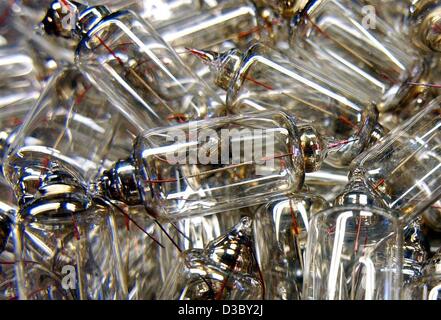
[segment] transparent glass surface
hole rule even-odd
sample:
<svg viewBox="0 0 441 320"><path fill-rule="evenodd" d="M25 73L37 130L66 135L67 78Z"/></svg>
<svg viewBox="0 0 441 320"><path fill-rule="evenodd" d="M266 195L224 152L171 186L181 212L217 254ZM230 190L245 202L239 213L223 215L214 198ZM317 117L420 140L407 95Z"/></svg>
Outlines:
<svg viewBox="0 0 441 320"><path fill-rule="evenodd" d="M245 49L249 46L251 42L260 39L260 35L264 28L259 22L256 10L254 6L250 1L244 0L238 1L224 1L220 4L212 8L197 12L190 16L175 23L165 25L157 29L159 33L168 44L173 47L187 66L195 73L206 81L209 85L213 84L213 75L209 67L189 52L186 48L194 48L217 51L224 50L234 47Z"/></svg>
<svg viewBox="0 0 441 320"><path fill-rule="evenodd" d="M113 105L109 103L77 69L66 68L62 70L52 79L38 101L33 110L26 118L21 128L17 133L10 148L4 167L5 176L15 191L18 197L32 195L39 185L40 177L53 168L63 169L78 180L87 183L97 174L104 160L110 154L114 152L120 155L120 148L109 148L113 141L118 141L116 132L118 127L124 118ZM130 135L125 143L131 144L132 139ZM124 129L130 130L130 126ZM133 135L137 134L136 130Z"/></svg>
<svg viewBox="0 0 441 320"><path fill-rule="evenodd" d="M304 178L304 161L293 119L285 114L275 112L213 119L170 127L150 130L138 137L134 149L135 166L138 170L137 179L144 203L148 207L157 209L158 213L176 218L188 217L195 214L202 215L258 204L277 194L301 189Z"/></svg>
<svg viewBox="0 0 441 320"><path fill-rule="evenodd" d="M399 299L402 285L401 275L402 255L402 231L398 218L389 212L379 209L360 206L344 206L325 210L313 216L310 222L307 244L303 292L303 298L315 300L392 300Z"/></svg>
<svg viewBox="0 0 441 320"><path fill-rule="evenodd" d="M120 106L127 115L133 117L139 127L145 129L173 123L219 115L225 113L221 100L208 86L185 65L177 54L159 35L150 24L129 11L119 11L105 17L88 32L79 45L77 51L77 60L80 66L96 83L97 87L104 92L114 104Z"/></svg>
<svg viewBox="0 0 441 320"><path fill-rule="evenodd" d="M108 7L113 11L124 9L133 11L143 18L149 20L155 27L159 27L165 25L177 23L181 20L200 12L219 5L228 1L222 0L141 0L88 0L88 4L92 6L100 5L104 5Z"/></svg>
<svg viewBox="0 0 441 320"><path fill-rule="evenodd" d="M20 45L16 46L0 47L0 74L2 74L2 78L0 82L0 126L3 131L8 131L12 130L21 123L25 115L31 108L38 98L42 87L37 69L34 60L25 46Z"/></svg>
<svg viewBox="0 0 441 320"><path fill-rule="evenodd" d="M324 136L332 137L337 140L347 140L345 146L346 156L337 155L327 158L328 163L339 167L347 165L369 142L376 123L376 112L375 108L360 88L350 86L345 82L327 75L308 60L291 60L278 52L262 44L255 44L244 55L236 51L232 51L222 54L210 62L219 74L216 81L228 87L227 104L231 112L237 114L253 112L261 112L265 110L281 110L312 124ZM209 54L205 57L214 57Z"/></svg>
<svg viewBox="0 0 441 320"><path fill-rule="evenodd" d="M164 246L168 245L168 240L161 240L162 233L158 227L151 218L146 218L143 207L123 207L123 209L131 218L115 211L115 220L119 247L116 249L121 252L122 269L125 276L124 281L126 281L128 290L128 300L151 300L157 298L162 284L160 259L161 255L169 252L169 249L176 251L176 248L162 248L157 244L153 242L146 233L158 240ZM177 264L175 259L174 264Z"/></svg>
<svg viewBox="0 0 441 320"><path fill-rule="evenodd" d="M179 262L169 275L160 294L160 299L185 300L253 300L261 298L264 292L262 284L257 271L252 247L251 230L251 219L243 218L236 226L227 233L213 240L203 249L194 249L183 252Z"/></svg>
<svg viewBox="0 0 441 320"><path fill-rule="evenodd" d="M338 169L324 163L318 171L306 173L305 178L305 184L308 191L314 194L321 195L328 201L332 202L344 189L348 182L348 174L347 169Z"/></svg>
<svg viewBox="0 0 441 320"><path fill-rule="evenodd" d="M328 203L322 198L312 194L301 193L292 195L280 197L260 207L255 214L254 230L256 251L256 259L262 272L265 285L265 299L274 300L300 300L302 291L304 263L309 220L316 213L328 207Z"/></svg>
<svg viewBox="0 0 441 320"><path fill-rule="evenodd" d="M440 177L441 171L440 153L441 139L440 135L441 125L441 118L440 107L441 99L437 98L431 102L422 110L393 130L376 145L354 160L353 167L360 167L364 172L365 181L374 189L382 193L389 207L401 212L401 219L408 223L425 210L429 210L428 215L440 216L438 199L441 191Z"/></svg>
<svg viewBox="0 0 441 320"><path fill-rule="evenodd" d="M73 214L69 217L47 218L39 218L40 211L29 210L29 215L24 215L15 228L14 236L15 246L15 270L19 299L26 299L37 287L41 277L44 277L43 271L56 279L57 288L65 295L71 294L77 299L120 299L125 298L127 294L126 289L122 281L120 252L116 251L118 239L116 234L115 219L111 209L97 205L93 205L84 211ZM53 215L64 214L54 207ZM75 206L75 202L70 203Z"/></svg>
<svg viewBox="0 0 441 320"><path fill-rule="evenodd" d="M402 299L411 299L413 293L414 283L420 281L423 276L423 267L430 255L430 243L426 234L428 232L424 230L424 223L421 217L407 225L404 229L403 256L404 256L402 269L403 271L403 292Z"/></svg>
<svg viewBox="0 0 441 320"><path fill-rule="evenodd" d="M336 61L352 69L355 77L361 77L365 79L364 91L375 101L380 111L385 111L399 106L400 101L404 100L409 91L408 82L416 81L422 71L422 65L417 53L413 50L401 33L396 31L379 17L371 20L372 15L366 15L366 11L361 3L348 0L320 0L310 2L303 12L299 13L295 20L297 24L292 33L292 46L301 46L312 55L321 56L322 51L332 58L329 63Z"/></svg>

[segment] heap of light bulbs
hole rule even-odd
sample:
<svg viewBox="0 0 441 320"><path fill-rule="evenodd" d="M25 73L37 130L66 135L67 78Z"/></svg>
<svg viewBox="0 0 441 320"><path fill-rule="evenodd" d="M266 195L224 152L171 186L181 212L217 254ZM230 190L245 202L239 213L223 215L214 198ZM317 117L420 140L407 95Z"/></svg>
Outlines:
<svg viewBox="0 0 441 320"><path fill-rule="evenodd" d="M219 300L228 299L325 300L441 299L441 72L441 0L214 0L49 1L5 0L0 3L0 190L0 299L180 299Z"/></svg>

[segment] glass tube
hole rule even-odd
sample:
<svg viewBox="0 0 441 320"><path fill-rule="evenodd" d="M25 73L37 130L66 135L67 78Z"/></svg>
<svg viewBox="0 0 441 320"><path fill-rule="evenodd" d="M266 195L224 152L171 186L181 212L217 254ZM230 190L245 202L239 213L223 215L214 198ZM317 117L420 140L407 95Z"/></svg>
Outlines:
<svg viewBox="0 0 441 320"><path fill-rule="evenodd" d="M0 48L0 72L3 76L0 82L0 105L1 129L4 131L12 130L22 121L24 116L30 109L39 97L42 87L40 74L37 70L37 66L28 49L24 46L14 46L10 47L4 47Z"/></svg>
<svg viewBox="0 0 441 320"><path fill-rule="evenodd" d="M267 112L267 113L218 118L169 127L150 130L140 135L135 142L133 158L116 163L113 169L105 173L99 181L97 191L109 199L118 200L130 205L144 204L151 214L156 217L182 218L194 215L204 215L254 205L265 202L276 194L297 191L302 188L305 172L317 170L329 150L323 139L308 125L296 124L292 118L281 112Z"/></svg>
<svg viewBox="0 0 441 320"><path fill-rule="evenodd" d="M76 14L79 20L77 29L72 30L62 29L54 18L65 4L58 3L58 7L52 5L43 23L47 33L68 37L74 34L81 34L81 39L76 51L76 60L80 67L110 99L115 105L119 106L136 121L140 128L148 128L224 114L225 112L222 101L208 86L185 65L177 54L160 36L150 23L144 21L131 11L119 11L112 13L105 7L70 6L71 14Z"/></svg>
<svg viewBox="0 0 441 320"><path fill-rule="evenodd" d="M376 145L358 157L351 166L355 168L362 169L365 181L375 190L382 194L389 208L400 211L400 218L407 224L427 209L428 215L440 216L439 206L435 203L440 198L441 184L439 180L441 170L440 153L440 138L441 118L440 107L441 99L437 98L430 103L413 117L393 130ZM434 219L427 219L428 224Z"/></svg>
<svg viewBox="0 0 441 320"><path fill-rule="evenodd" d="M125 213L115 212L114 218L115 228L111 231L116 233L118 238L116 244L119 246L114 249L121 254L121 273L124 277L123 280L127 285L127 296L123 299L134 300L148 300L157 299L159 291L163 283L159 260L161 252L168 251L168 248L163 248L159 244L152 242L151 237L158 239L164 247L166 243L160 239L161 233L158 227L152 219L146 218L143 207L129 207L117 204ZM174 247L172 250L176 251Z"/></svg>
<svg viewBox="0 0 441 320"><path fill-rule="evenodd" d="M351 143L346 144L341 153L327 159L334 166L345 166L371 142L377 139L375 135L381 133L381 128L376 124L377 114L374 106L361 89L348 86L346 82L340 81L336 78L332 78L321 71L310 61L299 60L293 61L276 51L262 44L255 44L244 53L237 50L233 50L221 54L199 50L192 50L193 53L209 63L216 74L215 79L217 85L227 91L227 105L231 113L238 114L268 110L282 110L303 120L311 122L322 134L333 137L338 140L348 139Z"/></svg>
<svg viewBox="0 0 441 320"><path fill-rule="evenodd" d="M291 195L278 197L267 204L261 206L257 211L255 216L254 229L256 252L256 259L260 267L265 284L266 299L273 300L301 300L301 294L303 282L303 272L307 237L309 228L308 224L311 217L316 213L328 207L328 203L319 196L305 193L300 193Z"/></svg>
<svg viewBox="0 0 441 320"><path fill-rule="evenodd" d="M403 299L409 299L412 294L412 284L421 279L422 275L423 264L427 261L430 253L430 245L423 231L423 222L420 217L405 227L404 230L403 257L404 255L402 271L403 269L403 280L404 284L403 289Z"/></svg>
<svg viewBox="0 0 441 320"><path fill-rule="evenodd" d="M314 172L306 173L305 178L305 186L308 191L314 194L321 195L328 201L333 201L344 189L348 182L348 173L346 169L340 169L334 168L329 165L324 163L319 170Z"/></svg>
<svg viewBox="0 0 441 320"><path fill-rule="evenodd" d="M293 19L295 26L292 33L292 46L301 46L312 55L321 56L322 51L334 58L329 63L337 60L353 70L354 75L365 79L364 91L375 101L380 112L386 111L399 106L402 101L413 95L409 82L417 82L423 70L418 54L409 46L401 34L396 32L393 28L378 17L373 21L364 12L363 6L359 3L348 0L320 0L318 1L310 1L303 11L297 14Z"/></svg>
<svg viewBox="0 0 441 320"><path fill-rule="evenodd" d="M309 225L303 292L303 299L327 300L395 300L400 298L402 249L401 240L401 227L398 219L389 212L375 207L357 206L342 206L325 210L313 216Z"/></svg>
<svg viewBox="0 0 441 320"><path fill-rule="evenodd" d="M61 194L61 199L39 200L21 210L19 214L19 220L14 232L16 262L15 266L19 299L28 299L32 297L32 288L38 289L38 282L43 277L45 272L58 280L58 290L65 295L73 294L76 299L102 299L106 300L125 299L127 295L127 290L122 271L120 252L116 251L118 241L115 231L115 220L111 209L98 205L88 206L89 200L83 198L77 193L68 198L62 198L67 194ZM67 212L59 209L64 206L71 207L78 211Z"/></svg>

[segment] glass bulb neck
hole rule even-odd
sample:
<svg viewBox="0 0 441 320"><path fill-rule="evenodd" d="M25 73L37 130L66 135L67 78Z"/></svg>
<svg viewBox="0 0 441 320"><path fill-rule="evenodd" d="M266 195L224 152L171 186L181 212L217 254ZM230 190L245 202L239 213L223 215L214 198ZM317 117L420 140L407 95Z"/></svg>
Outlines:
<svg viewBox="0 0 441 320"><path fill-rule="evenodd" d="M384 203L376 192L366 184L364 177L363 171L359 169L355 169L350 175L349 182L342 193L335 198L334 203L335 206L355 205L366 206L374 206L379 208L383 208L385 207Z"/></svg>
<svg viewBox="0 0 441 320"><path fill-rule="evenodd" d="M300 147L302 151L303 155L305 171L307 173L314 172L319 170L329 150L324 140L320 134L316 130L316 129L309 125L304 125L302 124L297 126L298 131L299 135Z"/></svg>
<svg viewBox="0 0 441 320"><path fill-rule="evenodd" d="M26 193L21 199L20 208L18 215L18 219L27 219L47 225L56 225L71 224L75 216L84 213L91 206L92 202L88 195L86 188L82 185L72 176L68 173L60 170L49 172L43 177L40 185L36 192L30 193Z"/></svg>
<svg viewBox="0 0 441 320"><path fill-rule="evenodd" d="M232 49L228 51L220 54L216 63L215 62L215 67L217 70L217 72L215 80L215 84L223 90L227 91L239 70L242 63L242 59L243 55L241 51L237 49Z"/></svg>
<svg viewBox="0 0 441 320"><path fill-rule="evenodd" d="M385 135L386 131L378 122L378 112L374 104L369 104L362 114L362 119L359 124L357 132L347 139L342 141L332 142L328 144L329 154L328 158L332 158L333 164L343 167L347 167L361 153L379 140Z"/></svg>
<svg viewBox="0 0 441 320"><path fill-rule="evenodd" d="M227 91L240 68L243 59L243 55L241 51L237 49L231 49L223 53L219 53L207 50L203 50L193 49L188 48L187 50L192 54L208 64L213 72L215 73L214 81L217 86L223 90Z"/></svg>
<svg viewBox="0 0 441 320"><path fill-rule="evenodd" d="M252 249L251 231L252 223L252 219L248 217L243 217L240 222L227 233L211 241L204 250L205 255L212 261L222 269L233 272L243 272L251 274L254 270L255 265L255 261Z"/></svg>
<svg viewBox="0 0 441 320"><path fill-rule="evenodd" d="M100 5L100 6L89 7L85 7L80 11L77 24L78 31L84 35L88 33L92 29L102 20L106 17L111 14L111 11L105 6Z"/></svg>
<svg viewBox="0 0 441 320"><path fill-rule="evenodd" d="M97 185L97 193L110 200L115 200L120 201L128 205L141 205L142 201L141 194L138 187L138 180L136 174L136 168L132 160L130 159L117 161L114 166L103 174Z"/></svg>

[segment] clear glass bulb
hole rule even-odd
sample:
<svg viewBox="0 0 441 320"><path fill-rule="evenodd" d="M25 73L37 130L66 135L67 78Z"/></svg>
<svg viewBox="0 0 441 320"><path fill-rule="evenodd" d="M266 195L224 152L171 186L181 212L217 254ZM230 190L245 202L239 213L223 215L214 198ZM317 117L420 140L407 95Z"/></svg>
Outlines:
<svg viewBox="0 0 441 320"><path fill-rule="evenodd" d="M401 271L400 266L401 255L399 225L398 220L385 211L378 208L348 207L338 207L326 210L313 217L310 224L305 270L303 293L303 299L324 300L395 300L400 298L399 289L402 284L400 280Z"/></svg>
<svg viewBox="0 0 441 320"><path fill-rule="evenodd" d="M45 19L44 23L46 32L67 37L79 35L81 39L76 51L76 60L80 67L110 99L115 104L125 111L139 127L144 129L179 122L225 114L225 110L222 102L215 92L211 90L205 82L196 75L186 66L178 55L160 36L150 23L143 20L131 11L119 11L112 13L104 6L95 7L73 6L70 12L76 14L78 21L76 28L70 29L63 28L54 18ZM54 3L48 11L48 16L53 16L61 10L62 4L56 7Z"/></svg>
<svg viewBox="0 0 441 320"><path fill-rule="evenodd" d="M362 170L366 182L373 189L381 193L389 208L400 211L400 219L408 223L425 210L426 223L437 220L431 217L439 217L439 199L441 192L440 174L441 166L440 157L441 99L437 98L429 103L425 108L387 134L380 142L354 160L352 167Z"/></svg>
<svg viewBox="0 0 441 320"><path fill-rule="evenodd" d="M132 158L116 163L113 169L106 172L97 184L97 191L109 199L118 200L130 205L144 204L150 214L156 217L181 218L196 215L205 215L264 203L276 195L302 190L305 172L310 172L318 169L329 151L340 145L335 143L326 144L326 139L322 137L309 125L297 124L293 118L282 112L265 112L260 114L250 114L239 116L218 118L174 126L150 130L140 135L135 142Z"/></svg>
<svg viewBox="0 0 441 320"><path fill-rule="evenodd" d="M180 300L251 300L264 298L264 288L260 278L257 265L253 251L252 230L252 219L246 216L232 229L227 233L213 240L203 249L194 249L183 252L179 262L169 276L161 292L159 299Z"/></svg>
<svg viewBox="0 0 441 320"><path fill-rule="evenodd" d="M417 53L408 43L401 33L396 32L392 27L378 17L373 18L366 11L361 3L348 0L321 0L309 2L304 9L293 18L292 47L300 46L312 55L327 58L320 53L324 52L332 58L329 63L339 62L353 70L354 76L364 78L365 83L363 89L377 105L378 111L383 112L398 107L406 100L414 98L413 87L409 87L409 82L417 82L423 71L422 62Z"/></svg>
<svg viewBox="0 0 441 320"><path fill-rule="evenodd" d="M78 299L125 299L127 295L127 285L119 249L115 217L112 209L104 205L95 203L86 195L86 191L73 180L68 184L64 183L65 178L54 172L52 176L47 177L34 200L26 205L21 206L17 216L13 234L15 246L15 268L18 299L30 299L40 280L48 272L56 282L59 290L65 295L72 295Z"/></svg>
<svg viewBox="0 0 441 320"><path fill-rule="evenodd" d="M265 284L266 299L273 300L300 300L303 282L303 272L309 221L314 214L328 207L328 203L319 196L305 193L300 193L286 196L281 196L260 207L255 214L254 230L256 251L256 258L261 270Z"/></svg>
<svg viewBox="0 0 441 320"><path fill-rule="evenodd" d="M252 46L244 53L234 49L221 54L214 52L190 49L193 53L210 64L215 75L216 84L227 91L227 105L231 113L238 114L268 110L282 110L303 120L311 122L321 133L339 140L345 139L352 140L345 147L341 154L336 153L334 157L327 158L328 162L336 166L345 166L369 144L377 139L376 135L381 135L382 129L376 124L377 114L374 106L364 94L361 88L349 87L347 83L325 74L310 60L291 60L277 51L259 43Z"/></svg>
<svg viewBox="0 0 441 320"><path fill-rule="evenodd" d="M157 29L158 33L162 36L165 41L174 48L186 65L195 73L206 81L210 86L213 82L213 75L209 67L196 57L188 52L185 48L194 47L210 50L223 50L226 48L236 47L245 49L253 41L259 40L261 33L268 31L264 23L260 18L253 3L247 0L240 0L238 1L224 1L215 7L197 12L190 16L175 23L165 25ZM213 89L218 92L218 87Z"/></svg>
<svg viewBox="0 0 441 320"><path fill-rule="evenodd" d="M42 176L53 168L62 169L86 184L99 173L101 167L106 164L106 158L115 161L112 157L128 156L132 139L130 135L123 140L126 145L127 152L121 151L119 144L119 126L127 123L126 118L96 90L94 86L75 68L67 68L60 71L53 77L31 112L26 118L19 131L12 134L3 139L5 147L10 146L4 165L4 172L6 178L14 189L19 201L23 203L28 196L31 200L40 183ZM138 132L131 125L122 129L127 130L133 130L134 137Z"/></svg>
<svg viewBox="0 0 441 320"><path fill-rule="evenodd" d="M402 283L402 262L403 258L402 235L402 229L399 219L393 212L381 208L382 201L364 182L360 174L355 173L343 193L334 200L335 207L321 211L313 216L309 225L304 276L303 299L322 300L394 300L400 299Z"/></svg>

